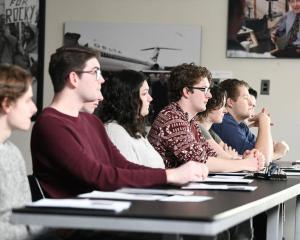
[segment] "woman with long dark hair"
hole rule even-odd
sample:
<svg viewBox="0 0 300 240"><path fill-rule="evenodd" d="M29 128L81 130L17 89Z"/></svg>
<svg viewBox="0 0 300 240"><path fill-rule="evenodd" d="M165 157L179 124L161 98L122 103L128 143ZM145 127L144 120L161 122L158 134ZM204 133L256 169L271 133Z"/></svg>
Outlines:
<svg viewBox="0 0 300 240"><path fill-rule="evenodd" d="M99 115L102 120L105 124L106 130L112 141L126 158L132 162L151 167L164 168L163 160L159 154L148 141L146 137L146 117L149 112L149 106L152 99L149 93L149 87L145 77L142 73L131 70L124 70L119 72L118 72L111 78L104 83L102 92L104 97L100 110Z"/></svg>

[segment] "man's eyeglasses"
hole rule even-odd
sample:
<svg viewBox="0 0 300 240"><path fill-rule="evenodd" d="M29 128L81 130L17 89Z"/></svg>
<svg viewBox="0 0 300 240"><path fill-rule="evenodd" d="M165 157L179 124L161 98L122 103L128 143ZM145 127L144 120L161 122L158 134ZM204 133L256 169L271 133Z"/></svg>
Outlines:
<svg viewBox="0 0 300 240"><path fill-rule="evenodd" d="M196 89L202 91L206 96L210 91L211 87L189 87L192 89Z"/></svg>
<svg viewBox="0 0 300 240"><path fill-rule="evenodd" d="M96 76L96 80L99 80L101 76L101 70L97 68L98 69L87 71L76 71L76 73L84 73L95 74Z"/></svg>

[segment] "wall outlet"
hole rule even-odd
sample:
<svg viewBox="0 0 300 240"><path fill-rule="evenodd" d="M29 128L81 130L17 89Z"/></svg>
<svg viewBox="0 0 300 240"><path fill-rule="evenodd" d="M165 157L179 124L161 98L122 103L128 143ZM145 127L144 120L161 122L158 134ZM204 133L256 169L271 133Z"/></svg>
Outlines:
<svg viewBox="0 0 300 240"><path fill-rule="evenodd" d="M260 94L263 95L269 95L270 93L270 80L264 80L266 79L262 80L261 81L261 85Z"/></svg>

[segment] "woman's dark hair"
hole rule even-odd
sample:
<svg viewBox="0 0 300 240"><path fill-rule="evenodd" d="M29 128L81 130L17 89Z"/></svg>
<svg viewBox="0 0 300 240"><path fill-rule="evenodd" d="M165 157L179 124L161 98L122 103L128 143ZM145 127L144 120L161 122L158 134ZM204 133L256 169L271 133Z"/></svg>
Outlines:
<svg viewBox="0 0 300 240"><path fill-rule="evenodd" d="M226 103L226 91L218 86L219 85L216 85L211 88L210 92L212 96L208 101L206 106L206 110L197 114L200 119L206 118L210 112L214 110L219 109Z"/></svg>
<svg viewBox="0 0 300 240"><path fill-rule="evenodd" d="M140 138L141 135L146 137L145 122L145 118L140 115L140 110L142 106L142 102L140 98L140 89L146 79L146 78L141 72L137 72L133 70L124 70L119 72L118 72L111 78L107 80L103 85L102 91L104 99L101 105L99 112L99 116L104 123L115 121L126 129L130 136L136 138Z"/></svg>

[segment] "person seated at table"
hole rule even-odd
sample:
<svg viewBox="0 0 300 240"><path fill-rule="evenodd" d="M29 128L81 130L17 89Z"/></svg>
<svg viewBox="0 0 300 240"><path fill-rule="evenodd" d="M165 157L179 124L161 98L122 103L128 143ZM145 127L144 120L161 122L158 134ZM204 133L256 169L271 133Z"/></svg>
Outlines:
<svg viewBox="0 0 300 240"><path fill-rule="evenodd" d="M274 151L273 153L272 160L277 160L283 157L287 154L289 150L289 146L288 145L285 141L282 140L277 142L273 141L273 147ZM256 116L254 115L256 114L255 110L257 102L257 95L258 95L256 90L250 87L249 88L250 100L252 104L250 105L252 105L250 109L250 117ZM249 127L252 127L252 123L250 121ZM273 123L270 124L273 125Z"/></svg>
<svg viewBox="0 0 300 240"><path fill-rule="evenodd" d="M210 91L212 96L208 101L206 106L206 110L202 112L199 112L197 116L197 120L199 124L199 128L202 134L210 145L216 152L219 157L237 159L241 159L241 158L235 149L233 149L222 141L222 140L211 128L212 124L217 123L221 123L224 115L227 111L225 107L226 99L226 92L217 86L213 86Z"/></svg>
<svg viewBox="0 0 300 240"><path fill-rule="evenodd" d="M148 140L163 158L166 168L172 168L177 167L191 160L198 162L206 162L210 172L232 172L245 170L252 171L258 171L264 166L264 158L257 150L245 153L245 159L239 160L234 160L217 157L217 153L212 149L199 130L196 118L197 113L205 111L208 100L212 97L210 92L211 74L205 67L185 63L175 67L171 73L169 81L169 94L171 103L160 112L152 125L148 136Z"/></svg>
<svg viewBox="0 0 300 240"><path fill-rule="evenodd" d="M142 73L131 70L124 70L115 74L115 76L105 82L102 92L104 97L103 101L101 104L99 116L104 123L107 134L120 151L128 160L138 164L155 168L165 168L163 160L160 155L152 146L148 141L146 137L146 117L149 112L149 108L152 98L149 93L149 86L144 75Z"/></svg>
<svg viewBox="0 0 300 240"><path fill-rule="evenodd" d="M33 171L48 196L55 198L74 197L81 193L85 193L94 190L100 190L109 191L124 187L149 187L158 185L171 184L181 185L193 181L199 181L207 178L208 170L204 163L190 162L176 169L163 169L151 168L132 163L125 158L111 142L101 121L92 114L81 112L84 103L99 100L99 92L104 81L100 70L99 53L87 47L60 47L51 57L49 65L49 71L55 92L53 100L49 107L45 108L37 119L32 131L31 142L31 149L33 165Z"/></svg>
<svg viewBox="0 0 300 240"><path fill-rule="evenodd" d="M31 202L31 194L25 166L25 162L21 153L17 147L9 139L10 135L16 130L29 130L31 123L31 117L36 113L37 109L32 99L33 94L31 85L32 81L32 77L30 73L20 67L13 65L0 65L0 235L2 240L48 239L58 239L54 234L39 227L34 226L14 225L10 223L11 209L21 207Z"/></svg>
<svg viewBox="0 0 300 240"><path fill-rule="evenodd" d="M249 86L245 81L234 79L228 79L220 83L220 86L226 91L227 95L226 106L227 112L224 116L222 123L214 124L212 126L213 131L217 133L222 140L227 144L238 151L241 156L246 150L258 149L264 156L267 164L272 161L273 149L273 143L271 131L271 122L270 117L266 109L262 109L262 111L250 118L252 103L250 99L250 95L248 90ZM248 126L244 122L247 118L253 126L258 127L258 133L257 137L251 132Z"/></svg>

